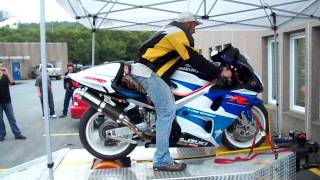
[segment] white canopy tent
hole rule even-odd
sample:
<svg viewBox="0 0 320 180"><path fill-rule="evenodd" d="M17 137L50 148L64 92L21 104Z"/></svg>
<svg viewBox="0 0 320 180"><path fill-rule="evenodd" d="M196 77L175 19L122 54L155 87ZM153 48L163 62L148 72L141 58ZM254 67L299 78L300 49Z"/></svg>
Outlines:
<svg viewBox="0 0 320 180"><path fill-rule="evenodd" d="M108 29L138 31L154 31L175 19L180 12L187 10L196 14L203 24L197 28L200 30L213 31L249 31L269 30L273 26L270 17L271 11L275 13L277 21L278 28L286 27L299 24L304 23L309 19L319 19L320 15L319 0L285 0L281 1L277 0L188 0L190 1L182 0L57 0L58 3L73 17L80 23L91 29Z"/></svg>
<svg viewBox="0 0 320 180"><path fill-rule="evenodd" d="M180 12L187 11L193 12L203 24L197 27L198 30L209 31L274 31L274 37L276 40L276 33L277 29L288 28L313 21L316 19L320 20L320 0L220 0L57 0L58 3L73 17L80 23L86 27L92 29L92 63L94 66L94 48L95 34L96 30L101 29L132 31L154 31L174 20ZM45 54L44 19L43 17L41 26L42 38L41 44L43 48L41 50L42 54L41 58L42 64L46 64ZM47 138L48 160L48 167L52 174L52 166L51 153L50 138ZM306 131L309 138L311 130L311 119L306 119ZM49 131L48 115L48 111L45 106L46 131ZM277 121L276 128L279 133L278 107L277 103ZM44 104L47 104L47 96L45 91ZM44 6L41 6L42 14L44 17ZM278 86L277 89L277 101L278 103ZM44 78L42 82L46 82Z"/></svg>
<svg viewBox="0 0 320 180"><path fill-rule="evenodd" d="M91 29L93 33L92 44L92 64L94 64L94 47L95 31L98 29L121 30L128 31L155 31L174 20L180 12L187 11L193 12L203 24L197 27L197 30L208 31L274 31L274 39L276 39L276 30L293 27L301 24L305 24L311 21L320 20L320 0L221 0L56 0L66 11L80 23L86 27ZM311 121L307 119L306 124L306 132L310 138ZM278 109L277 107L277 118L276 131L279 132ZM278 87L276 87L277 101L278 103Z"/></svg>
<svg viewBox="0 0 320 180"><path fill-rule="evenodd" d="M94 65L95 39L95 34L96 30L101 29L132 31L155 31L175 19L179 13L187 10L196 14L203 24L197 28L198 30L209 31L254 31L273 30L272 15L273 14L277 23L277 28L288 27L304 23L308 20L319 19L320 17L319 0L284 0L280 2L277 0L190 0L99 0L57 0L58 3L73 17L80 23L86 27L92 29L92 65Z"/></svg>

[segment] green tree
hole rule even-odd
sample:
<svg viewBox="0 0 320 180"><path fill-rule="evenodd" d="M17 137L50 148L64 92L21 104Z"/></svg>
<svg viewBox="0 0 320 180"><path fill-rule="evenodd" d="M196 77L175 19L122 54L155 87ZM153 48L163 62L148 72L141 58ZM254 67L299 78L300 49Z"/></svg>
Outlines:
<svg viewBox="0 0 320 180"><path fill-rule="evenodd" d="M134 60L141 44L152 34L149 32L130 32L120 31L98 30L96 34L96 43L95 45L96 49L95 54L96 64L102 63L106 61L123 60ZM62 22L50 22L46 24L46 42L66 42L68 46L68 57L70 62L86 64L91 64L91 41L92 35L91 31L78 23ZM7 26L0 28L0 42L40 42L40 37L39 24L33 23L29 24L20 24L18 29L12 29Z"/></svg>

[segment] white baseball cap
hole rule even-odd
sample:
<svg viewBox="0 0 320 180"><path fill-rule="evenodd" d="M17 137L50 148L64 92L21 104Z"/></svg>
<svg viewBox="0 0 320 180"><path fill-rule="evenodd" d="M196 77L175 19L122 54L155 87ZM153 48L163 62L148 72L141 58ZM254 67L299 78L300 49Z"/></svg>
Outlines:
<svg viewBox="0 0 320 180"><path fill-rule="evenodd" d="M197 23L197 25L203 24L199 21L198 21L193 13L187 11L183 11L185 12L182 12L178 15L177 20L179 22L191 22L193 21Z"/></svg>

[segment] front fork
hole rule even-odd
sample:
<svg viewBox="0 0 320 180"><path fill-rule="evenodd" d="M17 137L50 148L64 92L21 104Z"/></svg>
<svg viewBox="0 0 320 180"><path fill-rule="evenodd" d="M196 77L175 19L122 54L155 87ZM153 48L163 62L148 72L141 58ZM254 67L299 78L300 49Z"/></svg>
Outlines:
<svg viewBox="0 0 320 180"><path fill-rule="evenodd" d="M253 115L251 108L252 108L251 106L250 108L246 108L243 113L245 114L243 114L241 113L242 118L244 116L245 116L247 121L249 122L247 123L255 123L255 125L262 136L265 136L265 132L266 133L261 124L261 122L259 122L255 119L252 118L254 118Z"/></svg>
<svg viewBox="0 0 320 180"><path fill-rule="evenodd" d="M252 122L253 120L253 114L251 108L250 106L250 108L246 108L244 111L244 115L245 115L248 121Z"/></svg>

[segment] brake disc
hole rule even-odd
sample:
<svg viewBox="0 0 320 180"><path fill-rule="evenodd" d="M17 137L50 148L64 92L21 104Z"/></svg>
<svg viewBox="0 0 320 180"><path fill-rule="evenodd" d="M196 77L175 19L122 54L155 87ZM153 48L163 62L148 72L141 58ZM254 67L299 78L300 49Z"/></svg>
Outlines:
<svg viewBox="0 0 320 180"><path fill-rule="evenodd" d="M234 128L233 135L234 139L241 142L245 142L251 140L254 136L257 131L257 129L254 122L247 122L243 124L242 125L243 120L241 121L237 121L240 123L236 123L233 128Z"/></svg>

